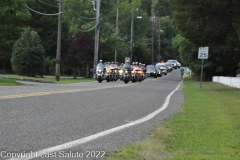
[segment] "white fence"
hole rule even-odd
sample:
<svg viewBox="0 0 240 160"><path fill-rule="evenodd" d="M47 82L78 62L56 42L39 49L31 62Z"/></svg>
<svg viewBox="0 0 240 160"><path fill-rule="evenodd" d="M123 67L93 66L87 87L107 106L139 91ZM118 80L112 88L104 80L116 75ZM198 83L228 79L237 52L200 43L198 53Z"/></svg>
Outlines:
<svg viewBox="0 0 240 160"><path fill-rule="evenodd" d="M232 87L240 88L240 78L238 77L229 77L217 76L213 76L212 81L215 82L221 83Z"/></svg>

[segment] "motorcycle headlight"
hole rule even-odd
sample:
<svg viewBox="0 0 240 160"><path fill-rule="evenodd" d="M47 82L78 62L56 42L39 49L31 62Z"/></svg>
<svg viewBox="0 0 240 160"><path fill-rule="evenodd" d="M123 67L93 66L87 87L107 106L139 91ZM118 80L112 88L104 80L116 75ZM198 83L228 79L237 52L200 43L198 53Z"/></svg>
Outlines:
<svg viewBox="0 0 240 160"><path fill-rule="evenodd" d="M101 72L101 68L100 70L97 71L100 72Z"/></svg>
<svg viewBox="0 0 240 160"><path fill-rule="evenodd" d="M109 70L106 72L109 73Z"/></svg>
<svg viewBox="0 0 240 160"><path fill-rule="evenodd" d="M134 74L134 71L131 71L132 74Z"/></svg>
<svg viewBox="0 0 240 160"><path fill-rule="evenodd" d="M123 70L119 70L119 73L122 74L123 72Z"/></svg>
<svg viewBox="0 0 240 160"><path fill-rule="evenodd" d="M128 71L125 71L125 73L128 73Z"/></svg>

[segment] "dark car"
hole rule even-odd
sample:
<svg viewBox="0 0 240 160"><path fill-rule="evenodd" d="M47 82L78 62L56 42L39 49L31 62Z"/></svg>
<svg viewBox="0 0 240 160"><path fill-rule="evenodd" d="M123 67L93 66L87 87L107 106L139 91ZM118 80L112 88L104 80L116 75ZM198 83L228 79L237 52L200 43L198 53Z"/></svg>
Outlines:
<svg viewBox="0 0 240 160"><path fill-rule="evenodd" d="M158 69L159 68L160 69L162 74L167 75L168 70L167 69L166 65L165 64L161 64L159 63L154 66Z"/></svg>
<svg viewBox="0 0 240 160"><path fill-rule="evenodd" d="M147 69L146 73L148 77L152 77L157 78L158 76L159 71L161 74L160 70L157 70L154 65L149 65L145 68Z"/></svg>
<svg viewBox="0 0 240 160"><path fill-rule="evenodd" d="M173 68L171 63L165 63L166 68L167 66L167 71L170 72L172 72Z"/></svg>

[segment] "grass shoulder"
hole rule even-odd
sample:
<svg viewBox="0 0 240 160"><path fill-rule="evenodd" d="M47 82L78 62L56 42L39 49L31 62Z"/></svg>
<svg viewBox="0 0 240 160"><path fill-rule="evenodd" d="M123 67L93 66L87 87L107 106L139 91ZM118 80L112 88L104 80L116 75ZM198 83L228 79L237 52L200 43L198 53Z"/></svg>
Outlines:
<svg viewBox="0 0 240 160"><path fill-rule="evenodd" d="M196 82L190 79L185 79L183 89L185 100L181 110L176 115L171 118L166 120L164 124L160 125L150 132L150 136L139 142L136 142L128 146L124 146L118 150L111 152L107 158L109 160L134 160L152 159L150 160L169 159L185 160L187 159L196 160L200 159L217 160L225 160L227 159L236 160L240 159L240 111L240 90L238 89L229 87L218 83L210 82L204 82L201 90L199 86L199 82Z"/></svg>
<svg viewBox="0 0 240 160"><path fill-rule="evenodd" d="M47 83L64 84L74 83L85 82L89 82L96 81L92 78L77 78L75 79L71 77L60 77L60 80L58 81L56 81L54 76L38 77L32 77L22 76L11 74L7 75L1 75L0 78L4 80L5 80L5 82L9 81L13 82L12 81L20 80L27 81L38 82ZM22 84L17 82L16 82L18 84ZM1 86L3 84L1 83L0 83Z"/></svg>
<svg viewBox="0 0 240 160"><path fill-rule="evenodd" d="M17 82L14 80L8 80L1 78L0 79L0 86L15 86L24 85L21 83Z"/></svg>

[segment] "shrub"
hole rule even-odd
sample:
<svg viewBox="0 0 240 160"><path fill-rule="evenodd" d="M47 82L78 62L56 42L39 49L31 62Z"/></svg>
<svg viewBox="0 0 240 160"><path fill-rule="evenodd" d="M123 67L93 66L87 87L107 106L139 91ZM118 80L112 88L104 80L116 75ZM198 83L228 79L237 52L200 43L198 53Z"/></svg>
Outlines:
<svg viewBox="0 0 240 160"><path fill-rule="evenodd" d="M42 76L44 71L45 57L45 52L44 48L41 43L41 41L39 35L34 31L29 30L31 29L26 29L22 32L21 36L16 42L13 47L12 58L11 57L12 68L15 73L19 75L24 75L33 77L37 75L38 75Z"/></svg>

